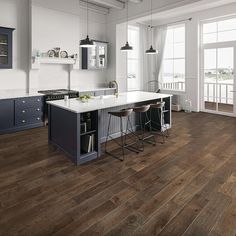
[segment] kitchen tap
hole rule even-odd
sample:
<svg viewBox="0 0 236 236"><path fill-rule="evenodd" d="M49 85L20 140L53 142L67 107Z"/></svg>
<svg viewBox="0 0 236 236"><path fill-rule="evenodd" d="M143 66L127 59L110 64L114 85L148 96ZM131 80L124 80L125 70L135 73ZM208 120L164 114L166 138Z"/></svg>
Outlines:
<svg viewBox="0 0 236 236"><path fill-rule="evenodd" d="M114 80L114 81L109 82L109 87L111 88L115 88L116 90L115 89L115 94L118 94L119 88L118 90L118 85L117 81Z"/></svg>

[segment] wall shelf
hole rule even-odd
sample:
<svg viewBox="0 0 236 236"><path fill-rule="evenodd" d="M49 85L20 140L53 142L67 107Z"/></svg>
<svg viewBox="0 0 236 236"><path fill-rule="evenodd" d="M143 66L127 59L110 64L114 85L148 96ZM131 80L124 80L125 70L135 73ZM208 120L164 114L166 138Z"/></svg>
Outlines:
<svg viewBox="0 0 236 236"><path fill-rule="evenodd" d="M43 64L56 64L67 65L71 65L72 67L72 69L79 69L79 59L67 58L39 58L35 57L37 58L33 58L32 69L40 69L40 65Z"/></svg>

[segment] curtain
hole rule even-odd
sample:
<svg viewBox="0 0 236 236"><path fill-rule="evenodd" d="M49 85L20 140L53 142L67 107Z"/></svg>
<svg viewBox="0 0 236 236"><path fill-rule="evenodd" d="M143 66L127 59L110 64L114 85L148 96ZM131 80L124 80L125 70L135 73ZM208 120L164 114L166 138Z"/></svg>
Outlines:
<svg viewBox="0 0 236 236"><path fill-rule="evenodd" d="M151 81L159 81L159 77L163 58L165 42L167 29L167 26L161 26L153 29L153 33L151 34L150 30L147 26L139 24L140 34L140 38L139 43L140 41L140 71L141 89L145 91L149 90L148 89L148 82ZM158 50L158 54L154 55L148 55L144 52L151 47L151 43L153 40L153 45L154 49Z"/></svg>
<svg viewBox="0 0 236 236"><path fill-rule="evenodd" d="M163 25L165 26L162 26L154 28L153 36L153 40L155 44L154 45L156 49L158 52L157 56L154 58L155 62L155 81L156 79L159 83L160 82L159 78L160 76L161 68L163 60L164 54L164 49L166 40L167 26L168 25Z"/></svg>

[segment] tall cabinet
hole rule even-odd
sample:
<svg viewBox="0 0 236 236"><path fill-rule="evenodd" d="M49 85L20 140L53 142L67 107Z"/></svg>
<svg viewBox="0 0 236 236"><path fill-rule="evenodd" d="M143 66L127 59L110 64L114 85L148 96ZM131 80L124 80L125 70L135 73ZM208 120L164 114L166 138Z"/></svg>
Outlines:
<svg viewBox="0 0 236 236"><path fill-rule="evenodd" d="M107 55L108 43L106 42L93 40L94 46L95 47L87 48L82 48L82 69L93 70L106 69L107 67Z"/></svg>
<svg viewBox="0 0 236 236"><path fill-rule="evenodd" d="M13 28L0 27L0 69L11 69L12 67L12 40L12 34L14 30Z"/></svg>

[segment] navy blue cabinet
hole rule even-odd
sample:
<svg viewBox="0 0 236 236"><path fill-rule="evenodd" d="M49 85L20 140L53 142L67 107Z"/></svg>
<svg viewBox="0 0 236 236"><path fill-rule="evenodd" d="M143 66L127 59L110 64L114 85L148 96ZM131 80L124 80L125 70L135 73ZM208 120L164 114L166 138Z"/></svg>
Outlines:
<svg viewBox="0 0 236 236"><path fill-rule="evenodd" d="M36 124L43 122L43 98L41 97L30 97L28 98L19 98L15 100L15 125L18 126L25 126L29 125Z"/></svg>
<svg viewBox="0 0 236 236"><path fill-rule="evenodd" d="M36 96L34 97L30 97L11 99L4 100L0 100L0 134L3 134L32 128L40 127L44 125L43 118L43 97L41 96Z"/></svg>
<svg viewBox="0 0 236 236"><path fill-rule="evenodd" d="M0 100L0 132L4 130L6 131L14 128L14 100L10 100L12 99L8 100Z"/></svg>
<svg viewBox="0 0 236 236"><path fill-rule="evenodd" d="M14 30L15 29L10 28L0 27L0 69L11 69L12 67L12 58L13 46L12 41L13 43L12 37L13 39L12 34Z"/></svg>

